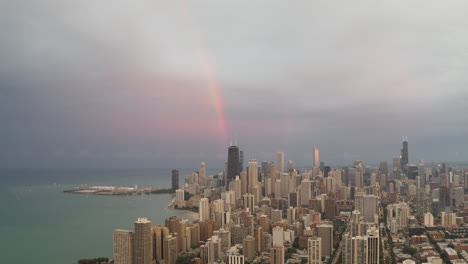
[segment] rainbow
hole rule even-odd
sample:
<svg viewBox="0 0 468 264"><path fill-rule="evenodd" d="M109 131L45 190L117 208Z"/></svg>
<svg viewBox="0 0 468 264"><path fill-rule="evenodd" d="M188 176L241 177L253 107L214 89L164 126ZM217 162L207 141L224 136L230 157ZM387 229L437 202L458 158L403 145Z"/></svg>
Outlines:
<svg viewBox="0 0 468 264"><path fill-rule="evenodd" d="M186 1L176 1L177 4L181 12L181 16L187 20L188 24L192 26L190 31L191 38L198 52L198 57L202 67L207 83L207 87L211 96L211 100L216 116L218 129L225 146L228 142L228 132L227 123L225 115L225 108L221 88L219 84L213 62L212 62L210 54L203 41L202 36L197 27L189 9L185 2Z"/></svg>

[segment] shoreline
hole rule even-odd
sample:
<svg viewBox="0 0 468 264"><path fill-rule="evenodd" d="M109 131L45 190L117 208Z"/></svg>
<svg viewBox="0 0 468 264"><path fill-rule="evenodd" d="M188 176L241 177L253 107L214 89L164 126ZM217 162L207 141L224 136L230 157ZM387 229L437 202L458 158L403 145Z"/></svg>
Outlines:
<svg viewBox="0 0 468 264"><path fill-rule="evenodd" d="M198 220L199 218L199 214L195 212L187 210L179 209L178 209L174 207L175 205L176 198L173 198L171 202L169 202L169 203L164 209L168 211L180 212L185 214L186 215L190 217L194 220Z"/></svg>

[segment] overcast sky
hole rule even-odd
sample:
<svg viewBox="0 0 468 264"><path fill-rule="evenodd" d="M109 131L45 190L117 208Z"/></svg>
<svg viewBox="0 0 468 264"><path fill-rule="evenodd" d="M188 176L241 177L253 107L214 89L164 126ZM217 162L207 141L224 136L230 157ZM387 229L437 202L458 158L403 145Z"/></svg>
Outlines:
<svg viewBox="0 0 468 264"><path fill-rule="evenodd" d="M276 151L284 151L286 160L292 159L298 166L312 166L314 145L321 150L321 157L327 164L348 164L358 158L368 164L398 156L403 135L409 137L410 161L466 161L468 157L468 1L409 1L405 0L381 1L216 1L70 0L14 1L0 0L0 167L195 167L201 161L206 161L209 168L222 168L227 157L227 146L236 133L246 158L274 161Z"/></svg>

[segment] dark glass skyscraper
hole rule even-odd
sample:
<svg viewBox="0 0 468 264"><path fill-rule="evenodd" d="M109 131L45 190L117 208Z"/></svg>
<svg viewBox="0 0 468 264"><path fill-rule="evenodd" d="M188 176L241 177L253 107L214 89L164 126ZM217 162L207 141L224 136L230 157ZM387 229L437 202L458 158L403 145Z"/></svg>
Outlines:
<svg viewBox="0 0 468 264"><path fill-rule="evenodd" d="M242 172L243 171L244 161L244 152L242 151L238 152L240 153L239 168L239 172Z"/></svg>
<svg viewBox="0 0 468 264"><path fill-rule="evenodd" d="M409 157L408 144L407 140L404 140L403 143L403 148L401 150L401 158L400 163L401 161L401 167L402 171L406 173L406 169L407 165L409 162Z"/></svg>
<svg viewBox="0 0 468 264"><path fill-rule="evenodd" d="M227 189L228 187L230 182L234 180L236 176L240 175L240 158L239 147L237 146L230 146L228 150L228 155L227 172L226 183Z"/></svg>
<svg viewBox="0 0 468 264"><path fill-rule="evenodd" d="M179 171L175 169L173 169L172 172L172 189L175 190L179 189Z"/></svg>

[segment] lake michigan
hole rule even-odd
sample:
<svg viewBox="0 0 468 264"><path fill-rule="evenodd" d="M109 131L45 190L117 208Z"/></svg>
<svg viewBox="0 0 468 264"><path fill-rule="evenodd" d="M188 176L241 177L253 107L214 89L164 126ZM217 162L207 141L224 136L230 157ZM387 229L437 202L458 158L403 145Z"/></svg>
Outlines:
<svg viewBox="0 0 468 264"><path fill-rule="evenodd" d="M113 251L113 230L118 229L128 229L133 230L133 222L140 217L147 217L154 225L159 224L164 225L164 220L172 215L193 220L182 212L170 211L164 209L173 198L172 194L145 195L131 196L113 196L70 194L62 191L77 187L81 184L123 186L145 188L145 187L170 188L171 184L171 169L0 169L0 250L2 263L32 263L71 264L82 258L108 257L112 259ZM180 186L184 184L184 175L193 173L198 169L180 169ZM221 170L207 170L208 176Z"/></svg>

